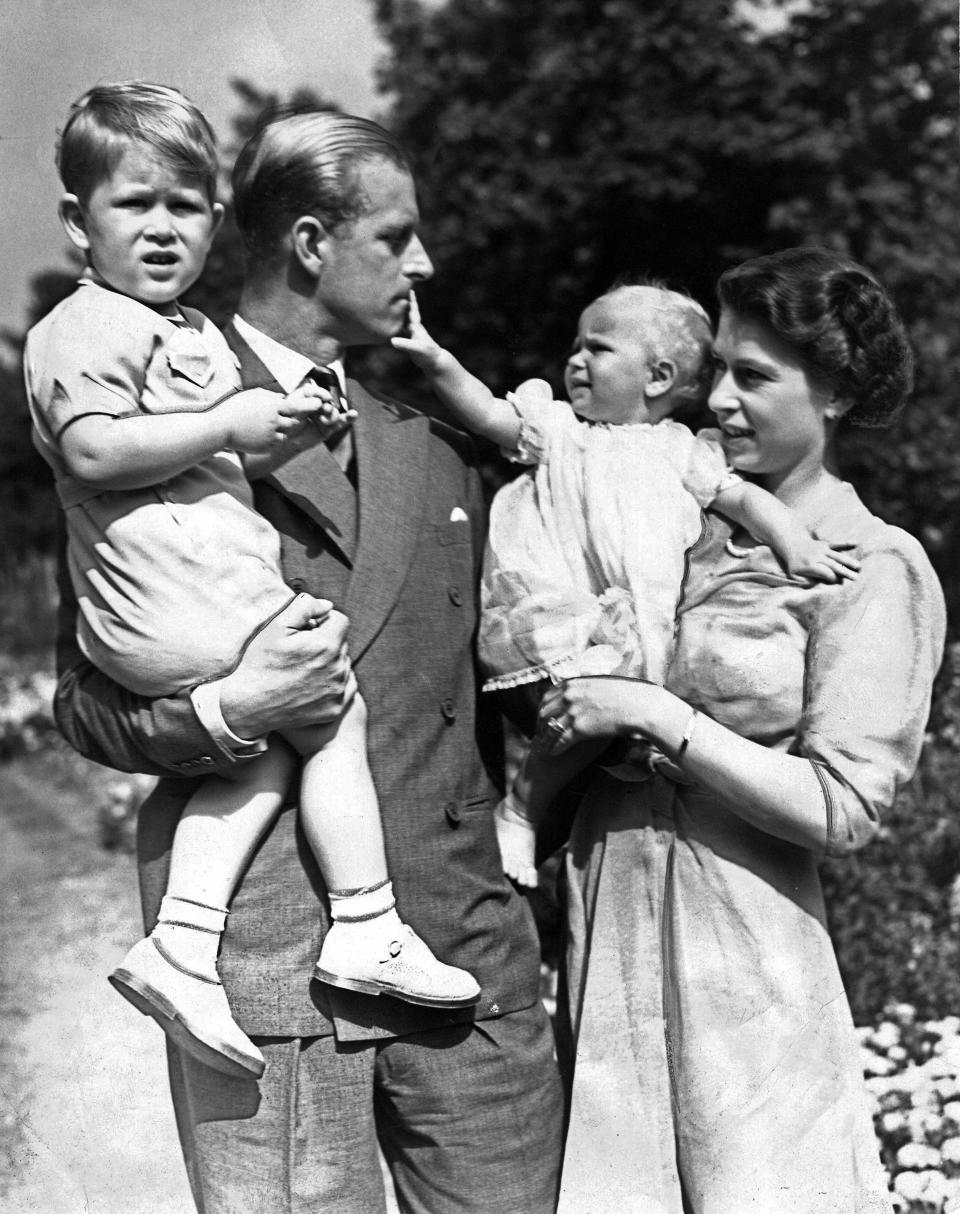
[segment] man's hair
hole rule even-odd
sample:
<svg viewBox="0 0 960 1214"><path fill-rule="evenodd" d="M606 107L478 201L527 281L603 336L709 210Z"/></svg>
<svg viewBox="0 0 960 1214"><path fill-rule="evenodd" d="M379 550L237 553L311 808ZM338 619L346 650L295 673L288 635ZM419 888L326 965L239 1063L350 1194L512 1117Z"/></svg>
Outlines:
<svg viewBox="0 0 960 1214"><path fill-rule="evenodd" d="M144 145L173 170L195 180L211 201L215 200L218 168L215 136L203 113L176 88L142 81L126 81L98 85L83 94L71 107L57 146L57 166L64 187L85 205L94 189L111 175L132 143Z"/></svg>
<svg viewBox="0 0 960 1214"><path fill-rule="evenodd" d="M636 297L650 317L644 324L643 339L651 356L669 358L677 367L677 377L670 394L671 398L684 405L704 405L710 393L712 378L711 356L713 333L711 322L705 310L688 295L669 288L660 279L645 278L620 278L599 298Z"/></svg>
<svg viewBox="0 0 960 1214"><path fill-rule="evenodd" d="M358 165L383 158L406 172L413 172L406 152L393 135L371 120L331 111L315 111L288 115L267 121L242 149L233 171L233 199L236 220L248 257L254 261L271 261L278 255L283 237L295 219L308 213L316 216L329 230L364 213L367 201L356 177Z"/></svg>

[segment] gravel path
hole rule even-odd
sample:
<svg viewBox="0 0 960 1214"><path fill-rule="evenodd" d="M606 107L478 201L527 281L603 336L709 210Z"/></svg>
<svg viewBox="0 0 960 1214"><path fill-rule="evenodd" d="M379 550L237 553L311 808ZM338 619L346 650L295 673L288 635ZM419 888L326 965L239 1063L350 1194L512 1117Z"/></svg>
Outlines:
<svg viewBox="0 0 960 1214"><path fill-rule="evenodd" d="M55 751L0 765L0 1075L0 1208L24 1214L182 1214L193 1209L178 1146L167 1091L162 1033L110 989L106 975L140 931L132 857L107 853L98 846L94 806L108 774Z"/></svg>

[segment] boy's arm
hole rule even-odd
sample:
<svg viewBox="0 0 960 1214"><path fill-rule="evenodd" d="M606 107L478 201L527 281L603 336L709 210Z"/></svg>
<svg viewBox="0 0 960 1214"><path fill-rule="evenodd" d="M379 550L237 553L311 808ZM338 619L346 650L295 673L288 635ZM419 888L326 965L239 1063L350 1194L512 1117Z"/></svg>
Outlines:
<svg viewBox="0 0 960 1214"><path fill-rule="evenodd" d="M451 353L438 345L422 324L415 294L410 292L408 336L392 338L393 346L407 352L413 361L427 376L433 389L465 429L489 439L506 450L516 449L520 433L520 424L515 408L507 401L496 397L487 386L463 367Z"/></svg>
<svg viewBox="0 0 960 1214"><path fill-rule="evenodd" d="M836 582L855 577L861 565L846 549L856 545L832 544L815 538L799 520L792 510L772 494L751 482L740 481L721 490L711 505L747 530L776 553L792 576L799 576L827 582Z"/></svg>
<svg viewBox="0 0 960 1214"><path fill-rule="evenodd" d="M258 454L267 453L286 436L301 429L306 418L315 414L322 403L322 389L310 384L285 397L261 388L239 392L201 412L139 413L116 417L98 413L82 414L62 429L57 444L72 476L104 490L125 490L143 488L171 478L225 448Z"/></svg>

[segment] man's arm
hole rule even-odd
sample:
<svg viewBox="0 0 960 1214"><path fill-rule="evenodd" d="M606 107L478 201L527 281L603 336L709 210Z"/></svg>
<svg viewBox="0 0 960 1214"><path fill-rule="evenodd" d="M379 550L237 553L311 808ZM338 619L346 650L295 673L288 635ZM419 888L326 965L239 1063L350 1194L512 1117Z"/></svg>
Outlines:
<svg viewBox="0 0 960 1214"><path fill-rule="evenodd" d="M89 759L118 770L163 775L193 776L229 770L237 763L260 753L255 743L234 748L214 738L201 721L188 691L152 699L135 694L116 684L84 658L75 640L76 601L61 551L58 579L60 594L57 649L58 684L54 706L58 727L72 747ZM219 702L225 724L236 737L254 740L275 729L331 721L339 715L352 692L353 680L345 645L347 620L332 609L315 629L294 626L316 615L316 600L303 595L252 639L235 671L219 682Z"/></svg>

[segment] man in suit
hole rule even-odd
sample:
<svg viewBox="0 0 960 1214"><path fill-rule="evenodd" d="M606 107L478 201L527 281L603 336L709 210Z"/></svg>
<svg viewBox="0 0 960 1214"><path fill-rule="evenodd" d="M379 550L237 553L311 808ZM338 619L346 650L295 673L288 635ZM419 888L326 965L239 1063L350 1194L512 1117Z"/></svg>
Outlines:
<svg viewBox="0 0 960 1214"><path fill-rule="evenodd" d="M342 390L357 420L333 450L303 435L290 458L256 488L258 507L281 533L284 571L291 587L330 600L349 618L349 663L344 652L345 619L335 610L315 631L296 629L292 615L279 617L256 637L230 676L181 696L149 701L118 688L82 659L74 644L69 602L62 621L57 719L72 745L100 763L164 776L140 814L139 859L145 921L151 928L164 889L172 830L198 776L254 760L271 730L335 718L343 706L351 663L368 706L370 762L381 803L390 869L400 912L442 959L473 972L483 988L477 1008L441 1011L321 986L310 978L328 920L326 891L293 812L283 812L238 885L219 965L235 1017L268 1059L260 1083L226 1077L171 1049L170 1070L177 1120L197 1207L206 1214L243 1211L384 1212L377 1144L391 1169L401 1209L434 1213L497 1210L529 1214L553 1209L560 1150L561 1104L549 1025L538 997L538 946L529 910L502 875L493 826L497 770L496 728L480 708L474 677L475 592L484 526L480 486L469 441L461 434L343 378L341 357L350 347L387 342L405 323L410 289L433 274L417 232L418 212L409 161L394 138L373 123L341 114L306 114L270 122L243 150L234 173L235 211L248 256L245 288L227 337L239 360L243 382L289 392L311 374Z"/></svg>

